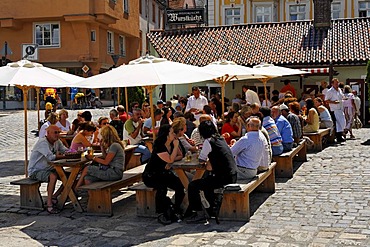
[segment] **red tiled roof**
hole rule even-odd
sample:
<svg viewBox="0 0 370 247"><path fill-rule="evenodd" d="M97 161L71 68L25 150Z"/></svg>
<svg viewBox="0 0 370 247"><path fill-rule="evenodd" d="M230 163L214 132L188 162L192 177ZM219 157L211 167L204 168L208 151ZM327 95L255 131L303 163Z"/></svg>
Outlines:
<svg viewBox="0 0 370 247"><path fill-rule="evenodd" d="M242 65L250 66L264 62L280 65L328 65L331 61L335 64L364 64L370 57L370 18L356 18L354 19L340 19L332 21L332 28L325 30L314 30L313 21L305 21L257 24L211 27L192 28L180 30L164 31L153 31L148 34L151 43L160 56L173 61L202 66L221 59L230 60Z"/></svg>

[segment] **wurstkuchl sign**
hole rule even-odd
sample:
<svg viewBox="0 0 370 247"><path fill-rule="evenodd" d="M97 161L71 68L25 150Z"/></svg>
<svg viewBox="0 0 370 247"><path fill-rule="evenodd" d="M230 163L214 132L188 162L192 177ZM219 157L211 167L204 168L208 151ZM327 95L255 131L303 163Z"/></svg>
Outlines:
<svg viewBox="0 0 370 247"><path fill-rule="evenodd" d="M172 24L203 24L204 22L204 12L205 14L204 8L199 8L195 9L187 9L175 10L167 9L166 12L167 20L167 24L171 25Z"/></svg>

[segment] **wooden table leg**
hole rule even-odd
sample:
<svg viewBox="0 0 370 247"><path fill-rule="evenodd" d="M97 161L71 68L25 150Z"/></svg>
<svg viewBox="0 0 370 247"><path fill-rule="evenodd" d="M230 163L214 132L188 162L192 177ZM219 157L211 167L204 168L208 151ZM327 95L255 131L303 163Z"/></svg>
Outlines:
<svg viewBox="0 0 370 247"><path fill-rule="evenodd" d="M188 190L189 180L184 170L182 169L174 169L174 170L178 176L182 183L185 189Z"/></svg>
<svg viewBox="0 0 370 247"><path fill-rule="evenodd" d="M205 171L205 169L196 169L196 172L192 180L202 179L200 178L202 178Z"/></svg>
<svg viewBox="0 0 370 247"><path fill-rule="evenodd" d="M81 212L83 212L82 208L72 188L76 178L79 172L79 167L73 168L72 169L68 179L67 178L64 171L62 167L56 166L55 168L62 182L64 187L59 200L58 203L58 207L59 209L63 209L68 197L69 197L76 211Z"/></svg>

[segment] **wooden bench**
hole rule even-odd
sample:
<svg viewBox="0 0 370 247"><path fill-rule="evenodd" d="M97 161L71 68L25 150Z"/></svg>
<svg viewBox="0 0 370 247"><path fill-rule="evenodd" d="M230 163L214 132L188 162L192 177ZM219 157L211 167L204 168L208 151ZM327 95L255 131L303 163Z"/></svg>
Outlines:
<svg viewBox="0 0 370 247"><path fill-rule="evenodd" d="M275 175L274 173L276 165L276 161L270 165L268 170L258 174L255 179L245 184L240 184L241 190L235 191L229 191L225 190L221 208L220 211L219 218L223 220L248 221L250 217L249 194L254 191L275 193ZM136 199L137 215L144 217L155 217L157 216L155 208L155 196L156 190L148 187L144 183L139 183L128 188L136 191Z"/></svg>
<svg viewBox="0 0 370 247"><path fill-rule="evenodd" d="M273 162L269 167L269 169L261 173L257 174L256 178L249 182L245 184L239 183L241 189L237 191L231 191L225 190L221 207L219 214L219 218L222 220L245 221L249 221L250 217L250 203L249 199L250 193L254 191L258 192L271 193L275 193L275 174L276 162Z"/></svg>
<svg viewBox="0 0 370 247"><path fill-rule="evenodd" d="M10 182L11 185L20 185L20 207L24 209L29 209L44 210L43 200L40 192L39 189L41 182L38 181L30 178L24 178L22 179Z"/></svg>
<svg viewBox="0 0 370 247"><path fill-rule="evenodd" d="M315 151L322 151L323 147L323 137L326 136L330 137L330 128L325 128L327 129L319 129L317 132L303 133L303 135L308 137L314 142L314 146L312 150Z"/></svg>
<svg viewBox="0 0 370 247"><path fill-rule="evenodd" d="M276 177L290 178L293 177L293 160L299 161L303 161L303 162L307 161L307 151L306 144L305 140L301 140L297 146L297 147L293 148L291 151L280 154L282 155L277 156L273 156L273 160L277 163L276 167L275 172Z"/></svg>
<svg viewBox="0 0 370 247"><path fill-rule="evenodd" d="M157 216L156 211L155 200L156 190L153 188L148 187L143 183L142 182L137 184L130 187L129 188L130 190L134 190L136 193L136 208L137 216L146 217L155 217Z"/></svg>
<svg viewBox="0 0 370 247"><path fill-rule="evenodd" d="M116 181L100 181L92 183L88 185L83 185L78 189L88 191L88 196L87 213L89 214L105 216L110 216L113 214L112 205L112 193L122 188L127 187L141 180L145 165L140 165L140 166L127 170L123 172L123 179Z"/></svg>

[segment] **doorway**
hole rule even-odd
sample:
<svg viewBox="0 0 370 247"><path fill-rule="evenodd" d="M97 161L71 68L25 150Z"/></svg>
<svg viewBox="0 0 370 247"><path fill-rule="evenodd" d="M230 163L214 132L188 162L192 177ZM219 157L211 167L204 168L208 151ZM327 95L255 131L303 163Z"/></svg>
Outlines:
<svg viewBox="0 0 370 247"><path fill-rule="evenodd" d="M361 99L361 104L360 111L361 115L360 116L359 115L360 119L364 125L366 124L368 119L369 119L369 111L366 110L366 105L368 105L368 99L366 96L368 95L364 92L367 92L366 86L364 79L347 79L346 82L346 84L351 86L352 90L356 90L357 92L358 97Z"/></svg>

